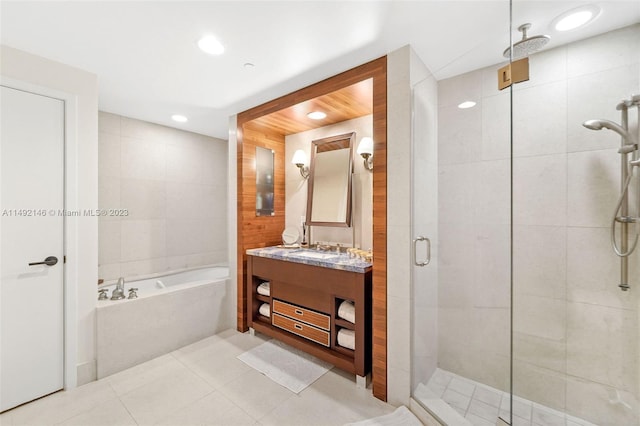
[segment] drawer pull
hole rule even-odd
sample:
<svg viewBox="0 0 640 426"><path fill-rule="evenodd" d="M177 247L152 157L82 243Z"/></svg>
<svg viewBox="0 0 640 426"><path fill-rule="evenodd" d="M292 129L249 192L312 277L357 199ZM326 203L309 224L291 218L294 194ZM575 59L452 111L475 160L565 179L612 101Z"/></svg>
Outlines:
<svg viewBox="0 0 640 426"><path fill-rule="evenodd" d="M294 311L296 315L304 316L302 315L304 314L302 310L296 309Z"/></svg>
<svg viewBox="0 0 640 426"><path fill-rule="evenodd" d="M296 328L298 330L303 330L303 327L302 326L298 324L294 324L294 328Z"/></svg>

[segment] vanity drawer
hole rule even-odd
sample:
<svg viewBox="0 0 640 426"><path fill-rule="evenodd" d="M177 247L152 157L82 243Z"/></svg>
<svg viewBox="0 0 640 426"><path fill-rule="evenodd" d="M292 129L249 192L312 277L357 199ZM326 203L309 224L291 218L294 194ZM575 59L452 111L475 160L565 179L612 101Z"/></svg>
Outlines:
<svg viewBox="0 0 640 426"><path fill-rule="evenodd" d="M273 300L273 312L278 313L314 326L326 330L330 330L330 319L329 315L322 314L311 310L277 300Z"/></svg>
<svg viewBox="0 0 640 426"><path fill-rule="evenodd" d="M315 342L327 347L330 347L330 333L309 325L286 317L275 313L272 313L272 324L287 331Z"/></svg>

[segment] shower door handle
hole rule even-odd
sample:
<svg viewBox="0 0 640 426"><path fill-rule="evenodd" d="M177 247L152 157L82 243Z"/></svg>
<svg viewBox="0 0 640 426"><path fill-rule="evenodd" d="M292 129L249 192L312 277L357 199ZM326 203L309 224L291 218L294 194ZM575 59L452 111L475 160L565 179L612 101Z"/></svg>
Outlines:
<svg viewBox="0 0 640 426"><path fill-rule="evenodd" d="M412 252L413 262L415 266L423 267L429 264L431 260L431 244L429 238L423 236L419 236L413 240L413 248ZM427 244L427 257L425 261L419 262L417 259L417 243L424 240Z"/></svg>

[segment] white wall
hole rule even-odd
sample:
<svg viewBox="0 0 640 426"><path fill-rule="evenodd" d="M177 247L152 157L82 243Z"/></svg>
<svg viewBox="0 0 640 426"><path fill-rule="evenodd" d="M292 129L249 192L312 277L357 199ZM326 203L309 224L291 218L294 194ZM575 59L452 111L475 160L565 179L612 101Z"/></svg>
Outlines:
<svg viewBox="0 0 640 426"><path fill-rule="evenodd" d="M359 118L291 135L285 136L285 189L286 193L285 226L297 228L302 237L301 216L306 216L307 190L307 180L303 179L297 167L291 162L294 152L299 149L303 150L310 160L311 142L317 139L352 132L356 133L355 144L353 151L353 159L354 169L352 189L353 205L353 228L325 227L313 227L311 232L314 243L318 241L336 243L351 246L353 238L353 231L355 231L355 245L366 250L372 248L372 234L373 230L372 221L372 173L364 168L362 157L355 152L360 141L365 136L372 137L373 129L372 114Z"/></svg>
<svg viewBox="0 0 640 426"><path fill-rule="evenodd" d="M75 102L75 127L66 131L73 136L73 141L66 154L66 164L67 172L65 193L66 201L66 208L75 210L96 209L98 202L97 198L98 142L98 94L97 77L93 74L2 45L0 50L1 64L0 73L3 77L19 81L32 86L61 92L71 97ZM77 372L72 372L73 379L77 378L77 383L82 384L95 379L95 312L98 256L98 222L96 217L68 217L66 223L66 246L67 264L65 268L67 291L72 287L72 294L67 294L67 301L72 300L77 302L67 310L67 322L77 320L76 341L77 349L66 356L75 360ZM75 386L75 380L69 380L69 371L66 371L67 378L65 386Z"/></svg>
<svg viewBox="0 0 640 426"><path fill-rule="evenodd" d="M530 56L531 80L517 85L514 92L513 192L514 354L514 394L602 425L637 424L639 369L638 289L640 285L640 250L630 258L630 292L619 290L619 258L613 253L609 239L609 225L620 189L619 137L614 132L586 130L581 123L588 119L604 118L620 122L620 113L614 109L619 101L640 90L640 24ZM509 345L509 94L496 89L496 65L440 82L440 245L440 367L505 390L508 383ZM457 110L456 104L469 98L479 101L475 109ZM633 409L614 401L618 396Z"/></svg>
<svg viewBox="0 0 640 426"><path fill-rule="evenodd" d="M99 277L107 281L115 280L120 276L128 278L213 264L227 264L227 142L223 140L112 114L99 112L99 209L127 209L125 216L101 216L99 222Z"/></svg>

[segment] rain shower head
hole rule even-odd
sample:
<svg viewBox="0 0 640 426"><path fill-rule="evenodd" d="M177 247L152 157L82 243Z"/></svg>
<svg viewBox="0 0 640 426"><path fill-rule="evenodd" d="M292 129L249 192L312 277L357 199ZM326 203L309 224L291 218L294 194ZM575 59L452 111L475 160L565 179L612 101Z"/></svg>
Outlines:
<svg viewBox="0 0 640 426"><path fill-rule="evenodd" d="M633 135L619 125L609 120L600 119L598 120L588 120L583 123L583 126L589 129L594 130L600 130L604 128L611 130L617 133L625 139L625 145L633 145L637 143L634 138Z"/></svg>
<svg viewBox="0 0 640 426"><path fill-rule="evenodd" d="M527 30L531 27L531 23L526 23L518 27L518 31L522 32L522 38L520 41L513 43L513 59L518 59L526 56L543 48L549 41L550 37L546 35L540 35L529 37L527 37ZM508 47L503 53L504 58L510 58L511 47Z"/></svg>

